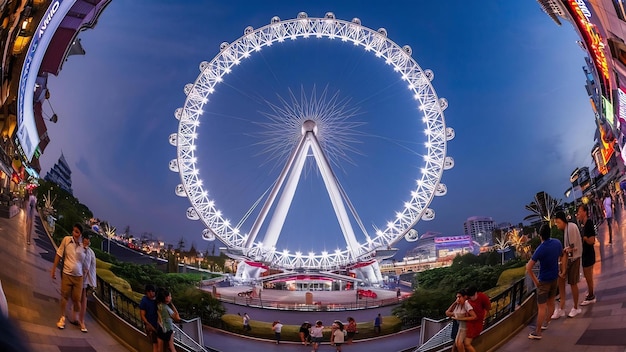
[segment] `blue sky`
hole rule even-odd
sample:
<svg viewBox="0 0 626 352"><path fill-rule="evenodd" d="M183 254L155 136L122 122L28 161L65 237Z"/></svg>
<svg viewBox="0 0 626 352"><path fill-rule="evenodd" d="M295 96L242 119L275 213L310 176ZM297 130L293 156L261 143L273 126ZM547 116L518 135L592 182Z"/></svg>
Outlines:
<svg viewBox="0 0 626 352"><path fill-rule="evenodd" d="M135 235L147 232L172 244L182 237L202 249L212 245L201 240L202 224L185 218L189 201L173 194L180 176L168 170L168 162L176 157L176 149L168 143L168 136L178 130L174 110L184 105L183 86L197 79L200 61L209 61L219 53L219 44L240 38L246 26L262 27L274 16L289 20L304 10L311 17L321 17L330 10L340 19L360 18L363 25L374 29L385 27L390 38L400 45L410 44L417 64L436 73L432 83L438 95L450 101L445 114L446 125L454 128L457 136L447 146L457 165L442 176L449 193L431 202L437 218L416 225L418 232L435 231L450 235L462 234L464 221L471 216L492 216L496 222L519 223L528 213L524 208L540 190L562 199L572 169L590 165L594 130L593 115L584 87L584 55L572 25L556 26L534 1L487 1L474 6L464 1L395 1L392 6L380 1L234 1L226 2L208 1L118 1L113 1L102 14L95 29L79 34L87 55L69 57L58 77L50 77L51 102L60 120L49 127L51 142L41 159L43 176L63 152L72 168L74 194L100 217L122 230L127 224ZM373 225L383 227L407 199L420 166L414 162L423 150L423 135L407 131L423 129L413 118L416 110L408 90L385 63L353 46L312 38L266 48L232 72L204 108L206 120L199 130L201 176L217 203L231 221L238 222L273 180L283 163L262 152L263 114L271 112L268 102L279 104L277 97L289 98L289 92L320 95L325 88L359 112L352 120L363 124L354 128L354 152L347 153L352 162L340 161L336 172L369 232ZM321 251L345 247L320 178L312 171L300 184L277 249Z"/></svg>

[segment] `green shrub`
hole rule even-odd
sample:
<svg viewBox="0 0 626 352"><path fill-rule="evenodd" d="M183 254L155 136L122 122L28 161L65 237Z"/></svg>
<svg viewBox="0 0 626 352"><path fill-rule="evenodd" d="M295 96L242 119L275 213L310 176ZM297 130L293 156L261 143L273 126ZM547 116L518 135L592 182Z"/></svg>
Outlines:
<svg viewBox="0 0 626 352"><path fill-rule="evenodd" d="M251 331L244 331L243 326L242 317L237 314L224 314L222 317L223 326L224 330L244 335L266 339L274 339L274 333L272 329L272 322L257 321L253 319L250 320ZM355 340L371 338L382 335L395 333L400 331L402 323L398 317L394 316L384 316L381 328L381 334L376 333L373 325L373 321L357 323L357 328L358 334L355 335ZM282 329L281 336L281 340L300 342L299 331L300 325L289 325L285 324ZM330 326L333 322L325 322L326 325L323 334L325 341L330 341Z"/></svg>

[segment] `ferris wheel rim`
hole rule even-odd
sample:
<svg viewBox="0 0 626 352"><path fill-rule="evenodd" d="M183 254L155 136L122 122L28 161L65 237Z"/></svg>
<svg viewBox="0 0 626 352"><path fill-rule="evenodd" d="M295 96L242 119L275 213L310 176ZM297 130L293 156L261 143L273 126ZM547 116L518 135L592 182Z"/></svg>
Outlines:
<svg viewBox="0 0 626 352"><path fill-rule="evenodd" d="M210 232L231 249L243 252L250 259L263 258L270 254L272 264L287 268L338 268L358 261L371 259L376 249L385 248L401 239L420 219L428 211L435 215L428 207L435 195L443 173L451 127L446 128L443 111L447 106L447 100L438 97L431 83L433 76L432 71L422 69L412 57L412 50L407 46L401 47L387 37L385 29L374 30L360 24L360 20L354 18L351 22L337 19L327 14L325 18L310 18L301 12L297 18L283 21L274 16L271 23L257 29L246 27L244 34L232 43L223 43L218 54L209 62L202 62L200 66L201 72L194 83L185 86L186 99L183 108L177 109L175 115L179 122L176 136L170 136L170 142L177 147L177 158L170 163L170 170L179 172L182 189L192 205L187 212L188 218L202 221ZM375 236L360 244L358 259L348 250L335 250L332 254L325 251L319 254L310 251L307 255L297 252L292 254L287 250L280 252L273 248L263 248L258 244L245 248L247 235L242 233L223 216L203 186L196 165L195 148L196 130L205 105L215 88L234 67L257 51L276 42L305 38L311 36L353 42L355 46L361 46L367 51L373 51L375 56L383 59L395 69L408 84L408 89L412 91L422 113L422 120L426 126L426 153L421 177L416 181L417 187L412 191L410 200L404 203L404 210L396 212L394 220L387 222L385 229L377 229ZM177 190L177 194L182 195L182 191Z"/></svg>

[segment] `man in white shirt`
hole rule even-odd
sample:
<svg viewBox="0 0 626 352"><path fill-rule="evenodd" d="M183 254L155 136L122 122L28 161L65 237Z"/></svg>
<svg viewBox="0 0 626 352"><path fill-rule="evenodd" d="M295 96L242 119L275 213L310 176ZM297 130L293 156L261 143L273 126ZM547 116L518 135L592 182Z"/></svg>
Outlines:
<svg viewBox="0 0 626 352"><path fill-rule="evenodd" d="M64 237L59 247L58 247L51 272L52 279L55 280L57 267L61 259L63 259L63 265L61 281L61 316L57 324L58 329L65 329L65 312L68 300L71 296L73 303L73 311L71 323L78 326L78 316L80 309L80 305L83 282L83 266L85 255L85 251L81 241L82 231L82 226L76 223L73 227L72 235Z"/></svg>

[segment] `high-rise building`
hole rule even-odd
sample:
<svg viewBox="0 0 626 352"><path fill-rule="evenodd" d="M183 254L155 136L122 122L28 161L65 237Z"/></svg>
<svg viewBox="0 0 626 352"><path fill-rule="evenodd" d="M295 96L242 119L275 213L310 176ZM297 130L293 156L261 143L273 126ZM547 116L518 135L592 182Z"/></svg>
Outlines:
<svg viewBox="0 0 626 352"><path fill-rule="evenodd" d="M73 194L72 187L71 174L71 170L63 154L62 153L57 162L44 178L47 181L52 182L58 184L61 188L65 190L71 194Z"/></svg>
<svg viewBox="0 0 626 352"><path fill-rule="evenodd" d="M494 220L490 217L485 217L475 216L467 219L464 223L464 234L471 236L473 241L483 244L491 243L492 235L493 230L496 228L496 224Z"/></svg>

